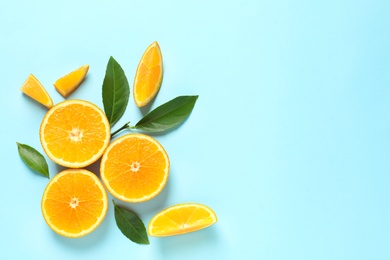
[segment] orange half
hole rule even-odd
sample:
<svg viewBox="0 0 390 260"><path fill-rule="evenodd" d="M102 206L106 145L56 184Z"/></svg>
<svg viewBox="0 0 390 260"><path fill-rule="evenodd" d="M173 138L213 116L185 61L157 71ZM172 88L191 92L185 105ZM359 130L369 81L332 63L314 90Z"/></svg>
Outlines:
<svg viewBox="0 0 390 260"><path fill-rule="evenodd" d="M21 88L21 91L28 96L46 107L50 109L53 105L53 102L50 96L46 90L43 86L33 74L30 74L26 80L23 84Z"/></svg>
<svg viewBox="0 0 390 260"><path fill-rule="evenodd" d="M76 89L77 89L82 82L84 80L89 69L89 65L84 65L79 68L60 78L53 84L56 89L62 96L66 97L70 94Z"/></svg>
<svg viewBox="0 0 390 260"><path fill-rule="evenodd" d="M147 48L142 57L138 65L134 81L133 93L135 102L138 107L142 107L148 104L157 94L161 86L163 75L163 65L162 54L159 46L157 42L154 42Z"/></svg>
<svg viewBox="0 0 390 260"><path fill-rule="evenodd" d="M108 200L106 192L99 179L93 173L83 169L67 169L58 174L50 181L45 189L42 199L41 208L44 219L51 229L62 236L73 238L80 237L89 234L98 227L105 217L108 209Z"/></svg>
<svg viewBox="0 0 390 260"><path fill-rule="evenodd" d="M101 157L108 146L111 138L109 122L103 111L95 105L89 102L81 100L68 100L57 104L46 114L41 124L40 131L40 140L45 153L56 163L63 166L71 168L81 168L90 165Z"/></svg>
<svg viewBox="0 0 390 260"><path fill-rule="evenodd" d="M144 134L128 134L119 138L110 144L102 158L100 170L102 181L113 196L123 201L130 202L142 202L151 199L160 193L165 186L168 178L170 164L168 156L162 145L153 138Z"/></svg>
<svg viewBox="0 0 390 260"><path fill-rule="evenodd" d="M195 203L186 203L172 206L162 211L154 216L150 221L148 227L148 232L150 236L154 236L158 237L167 236L178 235L196 231L207 227L217 222L217 217L214 211L210 208L204 205Z"/></svg>

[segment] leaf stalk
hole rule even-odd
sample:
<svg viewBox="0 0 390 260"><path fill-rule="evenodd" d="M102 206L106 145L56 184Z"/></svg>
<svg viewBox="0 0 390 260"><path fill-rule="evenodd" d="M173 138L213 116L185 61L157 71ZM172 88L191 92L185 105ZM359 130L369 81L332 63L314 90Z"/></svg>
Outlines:
<svg viewBox="0 0 390 260"><path fill-rule="evenodd" d="M130 127L130 121L126 123L121 127L112 133L111 134L111 139L118 133L125 129Z"/></svg>

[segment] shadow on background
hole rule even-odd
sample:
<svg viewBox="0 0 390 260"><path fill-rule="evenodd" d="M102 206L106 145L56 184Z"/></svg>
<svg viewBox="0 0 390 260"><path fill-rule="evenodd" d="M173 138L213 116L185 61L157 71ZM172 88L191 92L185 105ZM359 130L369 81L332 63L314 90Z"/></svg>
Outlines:
<svg viewBox="0 0 390 260"><path fill-rule="evenodd" d="M150 243L158 244L161 254L164 258L169 259L176 257L174 256L186 255L190 252L196 252L196 254L200 256L204 253L209 252L215 250L212 248L217 248L219 237L215 225L205 228L205 229L182 235L172 236L173 237L154 238Z"/></svg>
<svg viewBox="0 0 390 260"><path fill-rule="evenodd" d="M90 171L94 173L96 176L100 178L100 169L101 159L100 157L97 161L86 167L85 168L85 169Z"/></svg>
<svg viewBox="0 0 390 260"><path fill-rule="evenodd" d="M139 111L141 112L142 117L144 116L151 111L151 109L156 99L156 97L154 98L146 105L140 108L139 107Z"/></svg>

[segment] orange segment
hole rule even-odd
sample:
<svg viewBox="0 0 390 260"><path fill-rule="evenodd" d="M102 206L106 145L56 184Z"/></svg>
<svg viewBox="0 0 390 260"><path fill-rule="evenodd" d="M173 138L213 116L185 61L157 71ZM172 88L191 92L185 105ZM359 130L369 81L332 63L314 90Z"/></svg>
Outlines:
<svg viewBox="0 0 390 260"><path fill-rule="evenodd" d="M142 57L138 65L134 81L133 93L135 102L138 107L142 107L148 104L157 94L160 88L162 82L163 74L163 64L161 51L159 46L157 42L154 42L147 48Z"/></svg>
<svg viewBox="0 0 390 260"><path fill-rule="evenodd" d="M47 155L55 162L60 165L71 168L79 168L87 166L91 164L100 158L109 144L110 140L110 125L103 111L95 105L89 102L81 100L68 100L58 104L48 111L41 124L40 131L40 138L42 146Z"/></svg>
<svg viewBox="0 0 390 260"><path fill-rule="evenodd" d="M153 138L144 134L127 134L112 142L103 155L100 169L102 181L113 196L121 200L128 202L142 202L151 199L160 193L166 184L168 177L170 164L168 156L162 145Z"/></svg>
<svg viewBox="0 0 390 260"><path fill-rule="evenodd" d="M107 212L108 206L108 200L106 192L99 179L93 173L83 169L69 169L63 171L55 176L48 184L44 192L42 199L41 206L43 217L50 228L60 235L74 238L86 235L96 229L98 225L102 222Z"/></svg>
<svg viewBox="0 0 390 260"><path fill-rule="evenodd" d="M168 236L184 234L202 229L207 227L217 222L217 217L213 210L206 206L201 204L191 203L187 203L185 204L180 204L172 206L162 211L154 216L149 223L148 228L148 232L150 236L158 236L156 237Z"/></svg>
<svg viewBox="0 0 390 260"><path fill-rule="evenodd" d="M84 65L79 68L60 78L53 84L56 89L62 96L66 97L76 89L82 82L84 80L89 69L89 65Z"/></svg>
<svg viewBox="0 0 390 260"><path fill-rule="evenodd" d="M21 91L28 96L48 108L50 108L54 105L50 96L43 86L33 74L30 74L26 80L23 84L21 88Z"/></svg>

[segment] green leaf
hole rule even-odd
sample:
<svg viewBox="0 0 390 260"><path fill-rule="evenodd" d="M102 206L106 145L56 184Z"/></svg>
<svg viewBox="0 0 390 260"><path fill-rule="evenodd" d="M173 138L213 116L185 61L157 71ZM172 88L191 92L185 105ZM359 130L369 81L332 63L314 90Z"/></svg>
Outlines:
<svg viewBox="0 0 390 260"><path fill-rule="evenodd" d="M134 213L115 204L115 201L113 200L115 211L115 217L116 223L118 227L124 235L132 241L138 244L149 244L149 241L145 226L141 219Z"/></svg>
<svg viewBox="0 0 390 260"><path fill-rule="evenodd" d="M177 97L158 107L150 112L141 119L133 128L143 131L148 132L160 132L168 130L175 127L184 121L190 114L198 97L197 95L195 96L181 96Z"/></svg>
<svg viewBox="0 0 390 260"><path fill-rule="evenodd" d="M23 161L32 169L44 176L48 178L49 178L49 172L47 163L45 159L42 154L41 154L35 149L25 144L22 144L17 142L18 150L20 156Z"/></svg>
<svg viewBox="0 0 390 260"><path fill-rule="evenodd" d="M102 90L102 94L103 102L105 113L108 119L111 126L112 126L121 118L125 111L127 106L130 93L129 85L125 74L123 70L117 61L111 56L107 65L105 77L103 83Z"/></svg>

